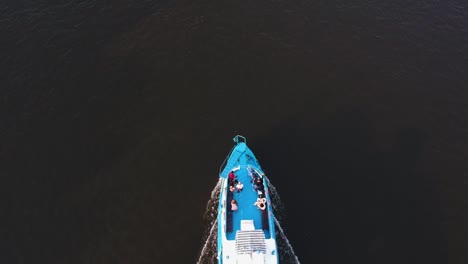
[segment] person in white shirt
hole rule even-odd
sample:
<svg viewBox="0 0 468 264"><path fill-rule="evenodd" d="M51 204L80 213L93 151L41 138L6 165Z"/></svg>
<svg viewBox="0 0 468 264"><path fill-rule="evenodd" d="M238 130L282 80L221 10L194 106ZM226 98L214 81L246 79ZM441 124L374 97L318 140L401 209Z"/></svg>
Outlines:
<svg viewBox="0 0 468 264"><path fill-rule="evenodd" d="M237 190L238 193L243 190L243 184L239 181L236 186Z"/></svg>
<svg viewBox="0 0 468 264"><path fill-rule="evenodd" d="M231 210L233 211L237 211L238 209L238 205L237 201L233 199L231 202Z"/></svg>

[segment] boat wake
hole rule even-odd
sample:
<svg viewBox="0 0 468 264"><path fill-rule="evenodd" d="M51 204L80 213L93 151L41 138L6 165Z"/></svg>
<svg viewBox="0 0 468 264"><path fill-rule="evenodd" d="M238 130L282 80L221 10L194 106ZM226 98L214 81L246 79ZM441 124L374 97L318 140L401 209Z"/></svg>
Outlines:
<svg viewBox="0 0 468 264"><path fill-rule="evenodd" d="M275 218L276 238L277 242L278 250L280 253L280 263L283 264L300 264L298 257L296 256L292 247L281 226L279 221Z"/></svg>
<svg viewBox="0 0 468 264"><path fill-rule="evenodd" d="M265 177L270 194L270 196L274 213L275 218L279 221L283 221L286 213L286 210L284 205L274 185L272 185L268 178L265 175Z"/></svg>
<svg viewBox="0 0 468 264"><path fill-rule="evenodd" d="M212 191L211 196L207 204L205 214L205 218L204 220L206 224L204 237L205 241L198 260L196 264L214 264L218 262L216 257L217 251L217 212L221 182L220 179ZM300 264L298 258L295 254L293 249L280 224L280 220L284 217L285 208L275 188L267 178L266 178L269 190L270 190L270 195L275 216L275 222L278 251L280 252L280 264Z"/></svg>
<svg viewBox="0 0 468 264"><path fill-rule="evenodd" d="M201 251L197 264L209 264L217 262L216 256L217 252L217 246L216 242L217 236L217 212L221 182L220 178L212 191L211 196L207 204L204 216L205 228L204 227L205 232L204 236L205 242Z"/></svg>

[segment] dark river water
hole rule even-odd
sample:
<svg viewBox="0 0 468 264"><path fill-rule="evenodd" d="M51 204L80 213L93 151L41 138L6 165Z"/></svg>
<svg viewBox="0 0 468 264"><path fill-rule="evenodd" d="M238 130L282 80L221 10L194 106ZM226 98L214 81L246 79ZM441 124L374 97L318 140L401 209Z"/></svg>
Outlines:
<svg viewBox="0 0 468 264"><path fill-rule="evenodd" d="M301 263L442 263L467 264L468 260L468 7L467 1L337 0L304 1L300 0L189 0L173 1L117 0L25 1L0 2L0 263L94 264L109 263L196 263L206 234L205 206L217 181L219 167L230 149L233 135L243 134L281 197L286 209L282 226Z"/></svg>

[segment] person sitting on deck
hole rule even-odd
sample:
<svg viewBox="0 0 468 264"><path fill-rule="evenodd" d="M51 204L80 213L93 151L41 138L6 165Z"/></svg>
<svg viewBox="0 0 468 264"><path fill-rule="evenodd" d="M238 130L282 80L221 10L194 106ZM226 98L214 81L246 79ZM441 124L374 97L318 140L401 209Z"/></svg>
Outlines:
<svg viewBox="0 0 468 264"><path fill-rule="evenodd" d="M264 198L265 197L264 194L263 190L258 190L257 193L259 198Z"/></svg>
<svg viewBox="0 0 468 264"><path fill-rule="evenodd" d="M232 185L229 186L229 191L232 192L236 191L235 190L235 187Z"/></svg>
<svg viewBox="0 0 468 264"><path fill-rule="evenodd" d="M255 184L259 185L263 185L262 179L260 177L256 177L255 180Z"/></svg>
<svg viewBox="0 0 468 264"><path fill-rule="evenodd" d="M256 172L253 170L252 169L249 165L247 169L248 170L248 174L251 178L250 182L252 183L256 177L258 177Z"/></svg>
<svg viewBox="0 0 468 264"><path fill-rule="evenodd" d="M243 190L243 184L239 181L236 186L237 190L238 193Z"/></svg>
<svg viewBox="0 0 468 264"><path fill-rule="evenodd" d="M256 177L253 184L253 187L255 191L259 191L258 190L263 188L263 184L261 179L260 177Z"/></svg>
<svg viewBox="0 0 468 264"><path fill-rule="evenodd" d="M238 209L238 204L236 200L234 198L231 202L231 210L233 211L237 211Z"/></svg>
<svg viewBox="0 0 468 264"><path fill-rule="evenodd" d="M234 181L236 178L236 176L233 171L230 171L228 175L228 177L229 183L235 182Z"/></svg>

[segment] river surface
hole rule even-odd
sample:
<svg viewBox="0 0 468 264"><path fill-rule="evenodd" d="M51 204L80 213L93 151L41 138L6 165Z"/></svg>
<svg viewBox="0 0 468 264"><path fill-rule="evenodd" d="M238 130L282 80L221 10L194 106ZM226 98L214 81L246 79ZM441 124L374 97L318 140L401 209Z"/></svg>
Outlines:
<svg viewBox="0 0 468 264"><path fill-rule="evenodd" d="M468 263L468 19L467 1L282 0L106 1L84 0L60 1L22 1L0 2L0 263L94 264L115 263L195 263L205 242L206 226L206 205L217 182L218 169L231 147L233 135L243 134L284 203L285 210L281 225L298 258L303 264L324 263Z"/></svg>

